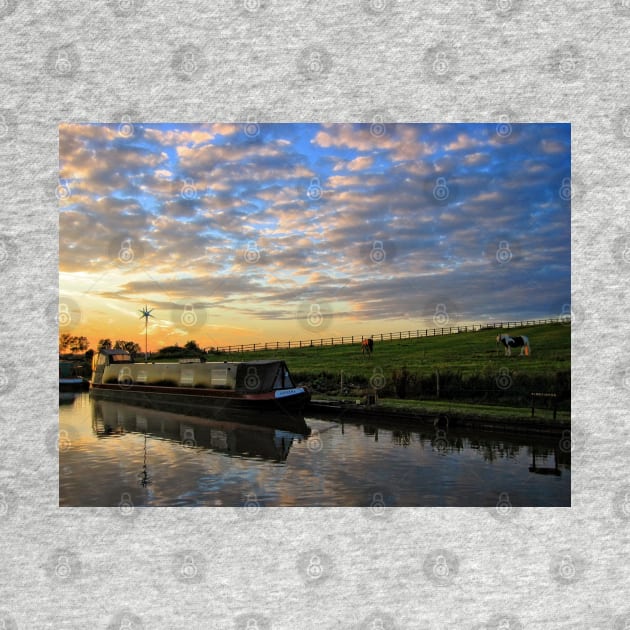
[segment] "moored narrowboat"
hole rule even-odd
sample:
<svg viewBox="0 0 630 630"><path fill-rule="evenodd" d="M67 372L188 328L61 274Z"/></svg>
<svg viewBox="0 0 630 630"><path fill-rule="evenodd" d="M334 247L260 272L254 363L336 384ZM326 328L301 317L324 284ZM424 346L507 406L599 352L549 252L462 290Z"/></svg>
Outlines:
<svg viewBox="0 0 630 630"><path fill-rule="evenodd" d="M184 359L178 363L135 363L129 353L123 350L102 350L93 356L91 391L97 397L122 400L127 402L145 404L184 413L214 412L223 409L262 410L291 410L300 409L311 399L307 388L295 386L285 362L281 360L266 360L243 362L192 362Z"/></svg>
<svg viewBox="0 0 630 630"><path fill-rule="evenodd" d="M81 377L77 371L75 363L71 361L59 360L59 390L64 392L69 391L74 391L87 388L87 381Z"/></svg>

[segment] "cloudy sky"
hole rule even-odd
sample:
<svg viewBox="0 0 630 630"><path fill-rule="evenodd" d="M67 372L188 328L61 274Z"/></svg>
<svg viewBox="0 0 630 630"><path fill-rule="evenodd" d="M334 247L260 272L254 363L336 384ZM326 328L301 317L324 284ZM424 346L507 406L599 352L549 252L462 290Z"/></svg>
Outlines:
<svg viewBox="0 0 630 630"><path fill-rule="evenodd" d="M251 122L240 124L69 124L60 126L60 306L69 316L60 315L60 330L88 336L94 346L101 337L133 339L144 344L144 325L137 310L146 304L154 310L149 329L150 349L194 339L203 346L377 333L465 323L558 316L570 299L570 125L566 124L264 124Z"/></svg>

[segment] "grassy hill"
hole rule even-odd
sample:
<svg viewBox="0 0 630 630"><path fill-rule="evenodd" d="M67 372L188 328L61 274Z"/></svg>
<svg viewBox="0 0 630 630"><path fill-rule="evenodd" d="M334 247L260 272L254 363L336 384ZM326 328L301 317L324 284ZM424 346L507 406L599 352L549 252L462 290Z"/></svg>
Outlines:
<svg viewBox="0 0 630 630"><path fill-rule="evenodd" d="M308 384L315 392L333 395L352 394L354 390L376 387L382 397L418 399L438 398L438 372L439 376L439 398L481 403L527 405L530 391L557 392L561 403L560 408L567 409L570 402L571 327L563 324L547 324L508 330L510 335L529 335L532 351L529 357L518 356L520 350L513 350L512 357L505 357L503 346L496 347L495 339L500 330L492 329L441 336L387 341L375 341L372 357L362 356L359 344L302 348L210 355L208 360L246 360L272 358L284 358L296 380ZM344 391L340 391L340 373L344 372Z"/></svg>

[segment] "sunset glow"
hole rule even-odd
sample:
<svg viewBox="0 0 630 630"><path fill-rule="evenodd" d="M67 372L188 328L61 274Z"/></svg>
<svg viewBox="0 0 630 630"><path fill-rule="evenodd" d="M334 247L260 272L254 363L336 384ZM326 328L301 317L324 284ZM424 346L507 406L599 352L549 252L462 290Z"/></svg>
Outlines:
<svg viewBox="0 0 630 630"><path fill-rule="evenodd" d="M144 347L144 321L137 312L146 305L153 310L148 329L150 350L195 339L201 347L375 333L433 327L436 314L446 313L447 325L560 316L570 302L570 259L571 137L569 124L248 124L67 124L60 126L60 300L69 317L60 320L60 330L87 336L94 348L100 338L135 340Z"/></svg>

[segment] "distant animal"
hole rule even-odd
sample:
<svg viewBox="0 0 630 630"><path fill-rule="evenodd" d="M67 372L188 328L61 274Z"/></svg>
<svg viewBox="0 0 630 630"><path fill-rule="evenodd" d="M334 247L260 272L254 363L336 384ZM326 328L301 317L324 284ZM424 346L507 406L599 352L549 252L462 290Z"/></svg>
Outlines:
<svg viewBox="0 0 630 630"><path fill-rule="evenodd" d="M361 346L362 354L366 354L371 355L373 352L373 338L368 338L370 339L363 339L361 343Z"/></svg>
<svg viewBox="0 0 630 630"><path fill-rule="evenodd" d="M529 356L531 352L530 342L528 336L517 336L513 337L506 334L499 334L496 338L497 346L500 342L505 348L505 356L511 356L511 352L512 348L521 348L520 356L524 355Z"/></svg>

